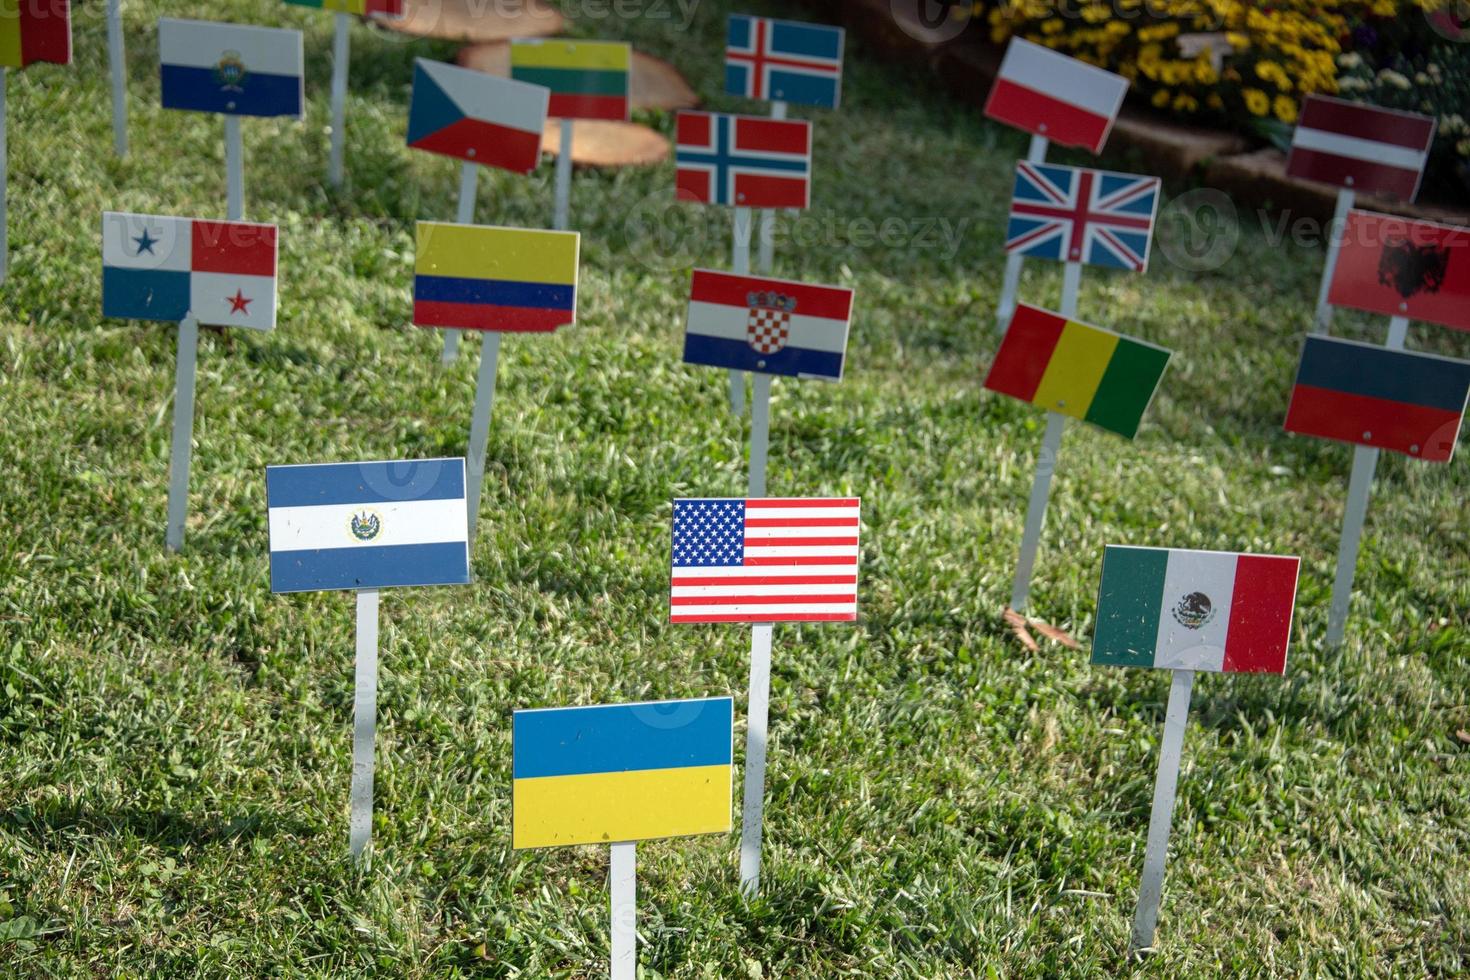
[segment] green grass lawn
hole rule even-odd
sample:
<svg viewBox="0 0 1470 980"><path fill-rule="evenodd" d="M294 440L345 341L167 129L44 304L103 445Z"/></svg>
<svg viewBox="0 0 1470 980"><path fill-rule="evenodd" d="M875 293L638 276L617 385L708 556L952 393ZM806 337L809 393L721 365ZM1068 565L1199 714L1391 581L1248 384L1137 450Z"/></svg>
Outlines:
<svg viewBox="0 0 1470 980"><path fill-rule="evenodd" d="M726 214L669 208L673 167L575 176L572 221L585 235L577 328L505 341L471 586L384 595L374 844L364 868L346 860L354 634L350 594L270 595L263 468L268 464L463 454L478 346L443 370L437 334L408 325L414 219L453 217L458 165L403 146L412 58L452 58L453 46L354 29L346 188L324 188L331 18L266 0L184 4L127 5L132 157L112 156L100 3L77 9L75 65L14 72L9 85L11 272L0 299L0 976L598 976L607 970L606 848L510 851L510 712L516 708L733 693L741 747L749 629L666 624L670 498L744 493L743 429L725 408L724 374L679 361L689 266L728 262ZM1080 315L1178 351L1135 443L1075 424L1065 438L1033 595L1034 613L1083 637L1084 651L1022 649L1002 621L1044 415L980 388L997 340L992 318L1011 165L1026 139L945 98L916 72L876 65L855 40L841 114L818 113L814 204L778 255L778 273L856 287L859 303L843 382L776 383L770 492L862 495L865 523L859 623L776 629L764 895L748 904L737 894L735 834L640 846L641 962L648 977L1454 975L1470 968L1470 744L1470 547L1464 459L1443 467L1386 455L1379 468L1347 644L1331 651L1321 642L1351 451L1283 434L1281 422L1321 263L1320 249L1274 245L1251 217L1233 259L1216 271L1185 271L1157 255L1148 275L1086 274ZM305 123L246 120L246 217L281 224L280 326L274 333L203 334L187 551L163 551L175 331L163 324L100 320L100 211L222 216L225 184L219 119L159 110L154 16L165 13L304 27L310 105ZM1136 964L1125 956L1169 675L1087 665L1102 547L1108 542L1276 552L1304 557L1287 678L1202 675L1195 688L1156 954ZM578 31L622 38L675 61L715 108L742 107L719 95L723 5L703 4L692 21L584 19ZM483 173L477 221L543 227L551 214L551 165L529 178ZM1409 346L1470 357L1466 337L1416 324ZM1060 270L1033 262L1024 298L1054 306ZM1382 340L1382 321L1347 316L1339 333ZM923 230L939 220L962 232L951 250ZM670 115L639 115L667 133Z"/></svg>

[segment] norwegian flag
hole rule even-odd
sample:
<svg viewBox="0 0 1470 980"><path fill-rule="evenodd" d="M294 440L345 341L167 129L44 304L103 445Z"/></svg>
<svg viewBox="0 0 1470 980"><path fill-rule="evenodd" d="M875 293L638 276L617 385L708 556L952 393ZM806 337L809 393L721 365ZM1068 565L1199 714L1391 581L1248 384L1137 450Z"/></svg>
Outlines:
<svg viewBox="0 0 1470 980"><path fill-rule="evenodd" d="M1006 236L1006 252L1140 272L1146 270L1161 184L1158 178L1022 161L1017 164L1011 209Z"/></svg>
<svg viewBox="0 0 1470 980"><path fill-rule="evenodd" d="M847 621L856 620L860 517L860 501L856 498L675 499L673 517L671 579L671 622L748 623Z"/></svg>
<svg viewBox="0 0 1470 980"><path fill-rule="evenodd" d="M810 122L688 111L678 113L676 124L676 194L681 201L755 208L806 208L809 203L811 167L811 126Z"/></svg>

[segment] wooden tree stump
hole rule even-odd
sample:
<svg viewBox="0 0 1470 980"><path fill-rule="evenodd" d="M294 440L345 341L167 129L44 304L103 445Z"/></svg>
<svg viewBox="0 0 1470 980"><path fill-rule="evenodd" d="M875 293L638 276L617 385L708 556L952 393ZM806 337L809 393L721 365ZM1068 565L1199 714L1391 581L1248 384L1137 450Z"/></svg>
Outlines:
<svg viewBox="0 0 1470 980"><path fill-rule="evenodd" d="M512 38L553 36L564 31L565 21L561 14L542 0L517 0L513 3L498 3L493 0L405 0L403 17L396 19L376 19L376 23L387 29L415 36L476 43L507 41Z"/></svg>
<svg viewBox="0 0 1470 980"><path fill-rule="evenodd" d="M674 66L668 62L642 52L634 51L631 71L630 92L632 106L637 109L673 110L695 108L700 103L697 95ZM457 60L461 66L504 77L509 75L509 42L493 42L468 46L460 50Z"/></svg>

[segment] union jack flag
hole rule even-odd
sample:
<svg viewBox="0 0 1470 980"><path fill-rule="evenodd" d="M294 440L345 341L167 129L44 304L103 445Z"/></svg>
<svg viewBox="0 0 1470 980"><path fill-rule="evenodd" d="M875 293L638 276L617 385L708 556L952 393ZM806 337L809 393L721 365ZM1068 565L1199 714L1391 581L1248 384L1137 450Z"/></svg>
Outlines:
<svg viewBox="0 0 1470 980"><path fill-rule="evenodd" d="M701 112L681 111L676 118L676 193L681 201L755 208L804 208L808 207L811 169L811 122Z"/></svg>
<svg viewBox="0 0 1470 980"><path fill-rule="evenodd" d="M1021 161L1017 166L1005 248L1010 253L1142 272L1146 269L1160 190L1159 178Z"/></svg>

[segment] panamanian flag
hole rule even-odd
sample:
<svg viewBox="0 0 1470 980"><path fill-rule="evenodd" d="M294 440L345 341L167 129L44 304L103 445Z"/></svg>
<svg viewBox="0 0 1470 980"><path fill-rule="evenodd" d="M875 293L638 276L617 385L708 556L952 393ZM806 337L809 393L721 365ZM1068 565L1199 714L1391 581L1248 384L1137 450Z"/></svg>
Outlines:
<svg viewBox="0 0 1470 980"><path fill-rule="evenodd" d="M834 109L839 106L845 33L843 28L734 14L728 20L726 59L726 94L756 99L800 103Z"/></svg>

